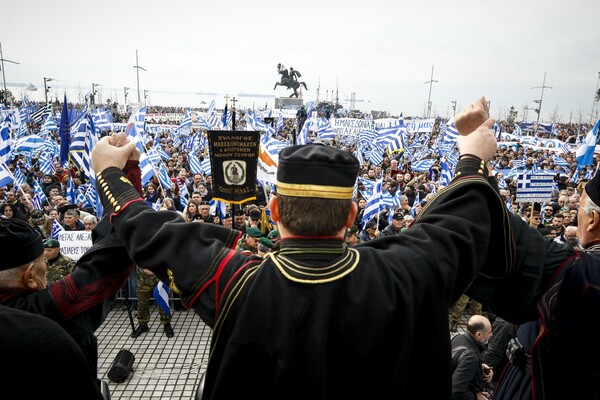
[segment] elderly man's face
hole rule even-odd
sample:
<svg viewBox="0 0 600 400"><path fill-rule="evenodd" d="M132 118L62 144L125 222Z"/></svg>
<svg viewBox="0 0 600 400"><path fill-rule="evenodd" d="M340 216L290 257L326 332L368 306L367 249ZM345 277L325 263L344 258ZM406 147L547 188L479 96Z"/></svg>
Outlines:
<svg viewBox="0 0 600 400"><path fill-rule="evenodd" d="M49 260L53 260L58 256L60 252L60 248L45 248L44 251L44 257Z"/></svg>

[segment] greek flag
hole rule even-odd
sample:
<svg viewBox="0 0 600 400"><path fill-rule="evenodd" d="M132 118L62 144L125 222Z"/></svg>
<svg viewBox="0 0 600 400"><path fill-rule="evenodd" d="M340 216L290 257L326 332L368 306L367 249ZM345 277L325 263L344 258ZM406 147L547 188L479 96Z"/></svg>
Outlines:
<svg viewBox="0 0 600 400"><path fill-rule="evenodd" d="M26 179L22 172L21 168L17 165L15 168L14 175L14 181L16 185L21 185L25 183L26 181Z"/></svg>
<svg viewBox="0 0 600 400"><path fill-rule="evenodd" d="M65 232L65 230L59 222L55 219L52 221L51 238L54 239L58 239L60 233Z"/></svg>
<svg viewBox="0 0 600 400"><path fill-rule="evenodd" d="M297 138L297 144L299 145L303 145L308 143L308 132L310 127L312 123L311 123L310 119L307 119L304 123L300 133Z"/></svg>
<svg viewBox="0 0 600 400"><path fill-rule="evenodd" d="M154 168L150 159L148 155L143 151L140 156L139 163L141 171L141 177L142 185L146 185L152 178L155 174Z"/></svg>
<svg viewBox="0 0 600 400"><path fill-rule="evenodd" d="M454 124L454 120L452 120L446 127L446 128L443 133L444 142L446 142L455 143L457 139L460 135L456 128Z"/></svg>
<svg viewBox="0 0 600 400"><path fill-rule="evenodd" d="M213 200L212 198L209 202L210 208L211 206L210 213L214 215L218 215L221 219L225 216L226 212L226 207L227 203L219 200Z"/></svg>
<svg viewBox="0 0 600 400"><path fill-rule="evenodd" d="M211 130L212 128L210 124L203 118L199 115L197 115L198 123L199 123L201 128L203 128L207 130Z"/></svg>
<svg viewBox="0 0 600 400"><path fill-rule="evenodd" d="M283 131L284 125L284 121L282 111L280 110L277 122L276 128L278 132L279 132Z"/></svg>
<svg viewBox="0 0 600 400"><path fill-rule="evenodd" d="M205 160L201 162L201 168L205 175L211 175L212 171L211 172L211 167L210 158L208 157L207 156Z"/></svg>
<svg viewBox="0 0 600 400"><path fill-rule="evenodd" d="M42 189L38 182L34 180L33 185L34 197L34 201L36 198L40 200L40 204L42 204L47 201L45 194ZM39 207L40 210L43 207Z"/></svg>
<svg viewBox="0 0 600 400"><path fill-rule="evenodd" d="M45 174L50 175L54 173L55 171L54 165L53 158L50 154L50 153L44 150L41 155L38 161L38 164L41 171Z"/></svg>
<svg viewBox="0 0 600 400"><path fill-rule="evenodd" d="M441 168L442 166L440 181L440 185L443 186L447 186L450 184L453 175L451 170L447 162L445 161L441 161Z"/></svg>
<svg viewBox="0 0 600 400"><path fill-rule="evenodd" d="M141 139L144 129L145 121L146 107L142 107L134 113L131 114L125 129L125 133L129 136L136 137Z"/></svg>
<svg viewBox="0 0 600 400"><path fill-rule="evenodd" d="M567 161L560 157L556 155L553 155L552 158L555 164L556 165L564 167L569 167L569 163Z"/></svg>
<svg viewBox="0 0 600 400"><path fill-rule="evenodd" d="M363 217L361 222L363 227L365 226L367 222L374 218L380 213L382 206L383 202L382 195L382 190L383 178L382 178L375 182L372 194L368 199L363 213Z"/></svg>
<svg viewBox="0 0 600 400"><path fill-rule="evenodd" d="M515 123L514 126L513 135L522 136L523 134L522 129L519 125Z"/></svg>
<svg viewBox="0 0 600 400"><path fill-rule="evenodd" d="M178 127L177 129L178 131L185 128L191 128L192 124L192 117L191 112L188 108L185 112L184 118L183 119L181 123Z"/></svg>
<svg viewBox="0 0 600 400"><path fill-rule="evenodd" d="M186 185L185 184L179 184L179 182L177 182L177 184L179 188L179 193L181 206L185 208L188 204L189 193Z"/></svg>
<svg viewBox="0 0 600 400"><path fill-rule="evenodd" d="M72 204L77 204L77 196L75 186L72 178L69 178L67 183L67 187L66 194L65 196L67 201Z"/></svg>
<svg viewBox="0 0 600 400"><path fill-rule="evenodd" d="M91 112L91 116L95 129L96 133L100 133L103 130L108 129L108 130L112 129L112 113L109 111L105 111L103 107L101 107Z"/></svg>
<svg viewBox="0 0 600 400"><path fill-rule="evenodd" d="M0 163L0 187L3 187L8 185L12 183L14 180L12 175L8 169L5 163L1 162L3 163Z"/></svg>
<svg viewBox="0 0 600 400"><path fill-rule="evenodd" d="M583 144L577 148L576 152L577 162L579 167L587 166L592 164L595 147L598 141L598 132L600 125L600 120L598 120L592 129L588 133Z"/></svg>
<svg viewBox="0 0 600 400"><path fill-rule="evenodd" d="M193 174L202 173L203 171L201 163L199 159L195 153L192 152L188 154L188 160L190 167L190 169Z"/></svg>
<svg viewBox="0 0 600 400"><path fill-rule="evenodd" d="M325 118L320 118L317 123L317 131L316 129L317 136L321 139L334 139L335 135L331 126L330 122Z"/></svg>
<svg viewBox="0 0 600 400"><path fill-rule="evenodd" d="M163 163L161 161L158 166L158 178L161 186L166 190L170 188L172 182L168 175L168 173Z"/></svg>
<svg viewBox="0 0 600 400"><path fill-rule="evenodd" d="M10 117L7 116L0 126L0 163L7 163L10 159L11 154L10 137L10 129L11 125L10 121Z"/></svg>
<svg viewBox="0 0 600 400"><path fill-rule="evenodd" d="M24 153L33 152L37 151L44 146L44 139L38 135L30 135L25 137L18 140L17 141L14 148L14 152L20 152Z"/></svg>
<svg viewBox="0 0 600 400"><path fill-rule="evenodd" d="M153 296L157 304L171 317L172 313L169 303L169 296L168 292L169 288L161 281L159 281L153 292Z"/></svg>
<svg viewBox="0 0 600 400"><path fill-rule="evenodd" d="M44 131L57 131L59 128L51 114L50 113L42 126L41 130Z"/></svg>
<svg viewBox="0 0 600 400"><path fill-rule="evenodd" d="M423 159L425 160L420 160L412 164L411 168L413 171L422 172L429 170L435 162L437 160L433 159Z"/></svg>
<svg viewBox="0 0 600 400"><path fill-rule="evenodd" d="M268 133L268 135L275 135L275 131L273 127L270 126L270 125L258 120L258 118L250 111L246 114L246 118L247 122L251 125L254 130Z"/></svg>

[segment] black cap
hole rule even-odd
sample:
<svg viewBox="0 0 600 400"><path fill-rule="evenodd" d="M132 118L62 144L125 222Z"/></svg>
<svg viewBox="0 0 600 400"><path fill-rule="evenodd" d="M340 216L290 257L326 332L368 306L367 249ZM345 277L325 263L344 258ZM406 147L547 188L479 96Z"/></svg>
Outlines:
<svg viewBox="0 0 600 400"><path fill-rule="evenodd" d="M6 270L23 265L36 259L43 254L44 250L41 234L27 223L23 221L13 218L0 218L0 242L5 250L0 263L0 270Z"/></svg>
<svg viewBox="0 0 600 400"><path fill-rule="evenodd" d="M590 199L597 205L600 206L600 174L595 174L597 175L585 185L584 190L587 194Z"/></svg>
<svg viewBox="0 0 600 400"><path fill-rule="evenodd" d="M277 173L277 193L286 196L337 199L351 199L355 183L360 165L355 157L349 152L320 144L303 145L286 147L280 152Z"/></svg>
<svg viewBox="0 0 600 400"><path fill-rule="evenodd" d="M355 225L350 226L352 227L347 228L347 235L357 234L358 232L358 227Z"/></svg>
<svg viewBox="0 0 600 400"><path fill-rule="evenodd" d="M402 220L404 219L404 215L402 213L396 212L398 213L394 213L392 218L396 220Z"/></svg>

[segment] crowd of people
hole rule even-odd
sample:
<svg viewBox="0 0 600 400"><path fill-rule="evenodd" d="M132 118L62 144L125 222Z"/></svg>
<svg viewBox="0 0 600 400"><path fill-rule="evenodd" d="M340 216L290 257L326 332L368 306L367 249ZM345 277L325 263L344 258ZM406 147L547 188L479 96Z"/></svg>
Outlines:
<svg viewBox="0 0 600 400"><path fill-rule="evenodd" d="M153 287L159 279L170 284L185 307L195 310L217 333L206 378L206 399L239 394L240 387L229 384L232 378L256 396L267 393L298 398L338 395L374 397L419 396L433 373L443 383L430 391L434 398L446 398L451 386L454 398L533 398L533 393L556 399L568 389L584 396L599 396L598 367L582 359L586 351L597 355L597 346L586 348L574 338L574 326L589 330L598 326L589 313L597 311L598 257L581 257L586 251L592 254L600 237L600 178L573 178L578 164L572 154L562 154L569 166L556 166L551 150L522 146L499 149L489 120L481 122L476 135L463 136L458 143L462 155L452 185L442 188L440 159L426 172L416 172L402 152L384 154L381 164L364 163L361 167L353 156L357 145L334 140L327 145L291 146L281 151L275 197L257 183L256 200L237 206L228 205L223 216L210 208L213 192L211 175L191 173L186 152L174 145L167 131L153 137L170 157L165 163L172 185L165 189L156 177L142 187L134 151L123 135L107 135L94 149L92 159L105 214L97 216L94 208L65 201L69 176L78 185L88 180L79 171L56 164L54 174L44 175L17 156L7 165L11 171L20 168L28 183L0 188L1 234L23 247L24 256L3 264L0 273L0 303L41 314L60 323L80 345L92 371L95 367L93 331L103 322L102 308L137 270L138 283ZM518 159L554 173L556 183L549 202L526 204L515 202L518 181L496 172L510 169ZM76 263L60 258L60 244L51 237L53 219L66 231L95 230L94 248ZM366 199L355 194L354 185L357 176L370 183L384 177L383 191L400 195L400 203L365 221ZM516 357L503 363L485 362L487 341L494 336L495 322L510 321L516 332L495 345L528 355L529 371ZM74 311L61 302L69 285L88 286L111 278L113 283ZM450 352L449 336L469 300L473 302L476 314L452 348L470 346L471 357L462 349ZM585 124L557 125L551 136L575 144L591 127ZM138 304L139 327L131 334L134 338L149 330L147 307ZM42 209L34 209L31 189L35 180L47 197ZM17 268L29 293L14 297L21 285L6 272ZM166 337L174 335L168 316L160 314ZM120 251L103 254L103 239ZM306 378L305 387L292 385L299 372ZM568 373L559 365L566 360L575 364ZM435 141L441 121L436 122L430 141ZM185 186L190 197L181 202L181 186ZM499 364L507 368L506 378L500 378ZM294 121L280 137L290 137ZM189 265L201 253L201 265ZM566 305L581 311L570 316ZM443 356L449 363L432 363ZM50 275L54 263L61 268Z"/></svg>

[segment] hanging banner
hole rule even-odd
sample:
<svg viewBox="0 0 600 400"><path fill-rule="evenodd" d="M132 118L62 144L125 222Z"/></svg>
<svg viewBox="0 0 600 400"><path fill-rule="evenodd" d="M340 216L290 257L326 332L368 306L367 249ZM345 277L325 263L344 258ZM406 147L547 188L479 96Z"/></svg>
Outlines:
<svg viewBox="0 0 600 400"><path fill-rule="evenodd" d="M213 199L228 202L234 204L239 204L256 199L256 180L260 138L260 132L254 131L207 131L213 184Z"/></svg>

